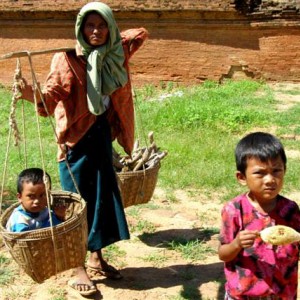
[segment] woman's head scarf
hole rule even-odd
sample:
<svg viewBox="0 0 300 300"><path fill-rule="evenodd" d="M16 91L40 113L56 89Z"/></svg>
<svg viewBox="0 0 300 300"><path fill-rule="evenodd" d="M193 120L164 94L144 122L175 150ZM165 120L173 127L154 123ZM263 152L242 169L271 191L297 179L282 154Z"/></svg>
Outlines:
<svg viewBox="0 0 300 300"><path fill-rule="evenodd" d="M90 112L96 115L102 114L105 110L102 98L103 95L111 95L116 90L126 84L128 77L126 70L123 66L124 62L124 55L120 33L113 15L111 8L105 4L100 2L91 2L82 7L82 8L77 16L75 31L76 37L84 55L87 59L87 95L88 105ZM92 12L97 12L106 21L109 31L108 39L106 43L98 47L93 47L86 42L82 33L83 21L85 20L85 16Z"/></svg>

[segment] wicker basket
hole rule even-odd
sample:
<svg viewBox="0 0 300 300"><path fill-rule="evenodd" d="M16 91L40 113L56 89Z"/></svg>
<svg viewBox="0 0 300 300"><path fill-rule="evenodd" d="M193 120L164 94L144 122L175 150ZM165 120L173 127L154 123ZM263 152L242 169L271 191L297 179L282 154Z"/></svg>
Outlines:
<svg viewBox="0 0 300 300"><path fill-rule="evenodd" d="M19 203L14 204L4 211L0 219L0 228L3 240L10 253L19 266L35 281L40 283L58 273L69 269L84 265L87 251L87 231L86 208L86 203L78 194L61 191L51 193L53 202L58 201L65 201L70 203L67 214L67 220L56 226L19 233L9 232L4 228L13 210Z"/></svg>
<svg viewBox="0 0 300 300"><path fill-rule="evenodd" d="M119 188L121 193L122 200L124 208L134 205L146 203L150 201L152 197L157 182L158 174L160 168L160 164L158 163L152 167L146 168L145 170L122 172L117 172L117 176Z"/></svg>

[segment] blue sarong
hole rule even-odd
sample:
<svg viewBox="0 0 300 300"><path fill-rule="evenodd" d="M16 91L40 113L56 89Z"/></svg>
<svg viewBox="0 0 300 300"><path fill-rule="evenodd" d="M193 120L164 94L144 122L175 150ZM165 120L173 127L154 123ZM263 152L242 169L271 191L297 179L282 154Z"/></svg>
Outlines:
<svg viewBox="0 0 300 300"><path fill-rule="evenodd" d="M112 144L111 140L110 127L106 119L106 114L97 117L97 120L84 136L75 146L68 150L67 157L71 170L81 195L87 203L88 241L88 250L92 252L99 250L115 242L122 240L129 239L129 232L124 210L122 203L115 172L113 168L112 159ZM61 161L59 164L60 177L62 189L68 191L77 192L69 171L65 161Z"/></svg>

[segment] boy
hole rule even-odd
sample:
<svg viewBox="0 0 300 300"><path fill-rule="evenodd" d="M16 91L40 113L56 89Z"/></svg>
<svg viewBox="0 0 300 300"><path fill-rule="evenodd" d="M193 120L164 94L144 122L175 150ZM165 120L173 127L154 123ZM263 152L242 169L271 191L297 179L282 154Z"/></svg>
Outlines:
<svg viewBox="0 0 300 300"><path fill-rule="evenodd" d="M266 227L277 225L287 225L300 232L300 212L297 203L287 199L280 195L286 170L286 157L284 149L280 141L271 134L260 132L254 132L244 137L238 144L235 151L236 164L237 168L236 176L239 183L248 187L249 191L233 199L224 206L222 212L222 224L220 234L219 258L225 262L224 269L227 282L225 286L226 292L225 299L229 300L236 299L297 299L298 257L299 257L298 242L282 246L274 246L263 242L259 236L259 232Z"/></svg>
<svg viewBox="0 0 300 300"><path fill-rule="evenodd" d="M51 181L50 176L41 169L37 168L31 168L23 170L19 175L17 182L17 197L20 204L12 213L6 225L6 230L14 232L20 232L43 228L51 226L48 207L47 209L47 193L50 189ZM65 211L65 207L55 208L55 214L51 212L53 226L61 223L64 219ZM44 182L44 174L47 180ZM47 186L44 186L46 181Z"/></svg>

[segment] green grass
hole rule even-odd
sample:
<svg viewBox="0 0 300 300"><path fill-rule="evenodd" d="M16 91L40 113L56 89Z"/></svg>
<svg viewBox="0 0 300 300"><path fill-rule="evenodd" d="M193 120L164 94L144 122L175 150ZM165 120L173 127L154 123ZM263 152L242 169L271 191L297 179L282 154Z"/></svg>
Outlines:
<svg viewBox="0 0 300 300"><path fill-rule="evenodd" d="M168 156L163 159L158 180L158 185L166 190L172 200L173 191L177 189L198 189L207 193L220 191L221 200L227 200L242 191L235 178L234 148L239 139L249 132L255 130L272 131L280 138L285 135L295 135L300 134L300 105L296 104L289 110L279 112L275 109L277 103L272 92L268 86L262 82L252 81L228 81L221 85L208 81L201 85L190 87L179 87L172 84L165 84L159 88L149 85L137 90L136 109L136 120L137 136L142 144L147 144L147 135L149 131L154 131L154 139L160 148L168 151ZM22 116L22 100L17 103L17 121L21 131L24 119L26 126L25 136L19 148L13 145L13 139L10 143L7 160L5 158L9 129L8 120L10 109L11 95L10 91L3 88L0 91L0 121L2 125L0 129L0 148L1 152L0 161L3 168L0 172L2 182L5 161L7 161L7 173L4 177L4 186L8 196L4 198L14 199L16 175L26 166L33 166L42 167L44 162L46 170L52 177L54 188L60 188L56 158L56 145L54 141L54 133L48 118L38 118L41 129L42 150L40 148L36 117L33 105L25 101L24 105L25 117ZM300 165L299 158L289 158L284 192L296 191L298 187L298 172ZM281 139L287 150L298 150L300 142L296 139ZM295 91L286 90L283 92L295 94ZM26 153L23 146L25 139L27 147Z"/></svg>
<svg viewBox="0 0 300 300"><path fill-rule="evenodd" d="M141 260L146 262L151 263L152 266L157 267L162 267L164 264L168 259L165 254L164 252L154 252L147 255L140 257Z"/></svg>
<svg viewBox="0 0 300 300"><path fill-rule="evenodd" d="M103 256L105 260L109 262L113 262L114 264L115 265L119 267L124 267L124 261L126 256L126 252L119 247L119 246L115 244L112 244L108 246L103 250Z"/></svg>
<svg viewBox="0 0 300 300"><path fill-rule="evenodd" d="M150 222L146 220L143 220L139 219L136 224L130 224L129 222L130 231L133 232L150 233L156 232L155 231L155 225Z"/></svg>
<svg viewBox="0 0 300 300"><path fill-rule="evenodd" d="M275 133L280 139L282 134L299 134L300 130L299 120L300 112L300 105L296 104L291 110L276 112L276 101L272 92L268 86L261 82L251 81L229 81L222 85L212 82L207 82L200 86L181 88L182 96L176 96L176 89L172 92L174 96L161 99L159 94L146 95L147 90L139 91L137 105L139 112L137 125L142 122L144 131L153 130L158 145L163 149L167 149L170 153L163 162L159 177L159 185L170 190L177 189L194 188L204 190L208 193L218 190L222 192L222 200L227 200L242 191L235 178L234 148L239 139L252 130L270 131L275 129ZM286 177L285 191L297 190L298 180L299 159L290 158L288 162L288 171ZM299 150L299 140L282 140L287 150Z"/></svg>
<svg viewBox="0 0 300 300"><path fill-rule="evenodd" d="M13 271L10 265L10 259L0 254L0 287L8 284L14 280L15 274L16 272Z"/></svg>
<svg viewBox="0 0 300 300"><path fill-rule="evenodd" d="M205 259L208 256L212 254L216 254L216 249L214 249L209 246L204 242L198 239L194 240L186 241L188 240L176 240L172 241L168 244L168 248L172 250L174 250L180 253L184 259L191 261L197 261Z"/></svg>

